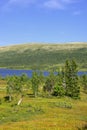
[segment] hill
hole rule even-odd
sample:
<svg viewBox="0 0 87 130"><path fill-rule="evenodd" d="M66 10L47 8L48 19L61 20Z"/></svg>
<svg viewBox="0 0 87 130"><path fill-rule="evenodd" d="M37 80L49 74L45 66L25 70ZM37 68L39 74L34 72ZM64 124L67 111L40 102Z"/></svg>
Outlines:
<svg viewBox="0 0 87 130"><path fill-rule="evenodd" d="M59 44L35 44L31 43L33 44L28 43L30 44L26 44L16 45L0 47L0 67L21 69L25 68L32 69L43 69L57 67L63 65L67 58L68 59L75 59L78 64L80 69L84 69L87 70L87 43L77 43Z"/></svg>

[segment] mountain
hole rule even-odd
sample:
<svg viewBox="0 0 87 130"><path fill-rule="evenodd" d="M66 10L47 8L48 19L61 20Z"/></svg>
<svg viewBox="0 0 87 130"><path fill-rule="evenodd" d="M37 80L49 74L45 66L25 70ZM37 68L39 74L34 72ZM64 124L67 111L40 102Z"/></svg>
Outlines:
<svg viewBox="0 0 87 130"><path fill-rule="evenodd" d="M28 43L26 44L21 44L17 45L7 46L0 47L0 67L20 69L41 69L56 68L62 66L67 59L75 59L78 65L80 70L84 69L87 70L87 43L76 43L58 44L46 44L40 43L42 44L37 44L31 43L33 44Z"/></svg>

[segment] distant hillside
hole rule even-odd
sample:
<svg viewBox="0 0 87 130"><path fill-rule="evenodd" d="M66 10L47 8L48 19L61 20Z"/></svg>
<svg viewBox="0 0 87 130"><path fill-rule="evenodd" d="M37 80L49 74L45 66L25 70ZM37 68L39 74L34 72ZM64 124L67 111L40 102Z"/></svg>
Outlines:
<svg viewBox="0 0 87 130"><path fill-rule="evenodd" d="M69 44L25 44L9 46L4 47L0 47L0 67L13 68L28 69L26 68L33 69L43 69L48 68L55 67L63 65L67 58L68 59L74 59L76 60L78 64L80 69L86 69L87 71L87 43L76 43L72 44L67 43Z"/></svg>

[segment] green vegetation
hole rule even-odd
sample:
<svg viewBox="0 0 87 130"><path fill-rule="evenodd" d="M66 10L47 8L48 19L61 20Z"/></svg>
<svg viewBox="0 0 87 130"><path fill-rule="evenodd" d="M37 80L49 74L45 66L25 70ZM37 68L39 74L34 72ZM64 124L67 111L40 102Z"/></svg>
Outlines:
<svg viewBox="0 0 87 130"><path fill-rule="evenodd" d="M87 93L87 75L83 75L82 78L82 86L85 93Z"/></svg>
<svg viewBox="0 0 87 130"><path fill-rule="evenodd" d="M78 80L77 71L78 73L77 68L77 63L76 65L75 61L71 60L73 61L69 61L67 60L65 64L64 73L64 84L66 91L66 95L74 98L79 98L80 90L80 88L78 84Z"/></svg>
<svg viewBox="0 0 87 130"><path fill-rule="evenodd" d="M37 97L38 93L39 83L40 85L40 80L38 75L37 72L33 72L31 81L32 83L32 87L34 96Z"/></svg>
<svg viewBox="0 0 87 130"><path fill-rule="evenodd" d="M0 130L6 129L7 130L46 130L54 130L52 129L59 130L57 129L62 130L86 130L87 126L87 95L83 93L81 95L81 99L79 100L74 100L70 98L65 97L61 98L53 98L55 97L48 98L36 97L38 98L33 98L26 96L20 106L15 105L15 104L11 102L5 103L2 98L2 103L0 106ZM0 90L0 97L2 92ZM4 92L3 93L4 95Z"/></svg>
<svg viewBox="0 0 87 130"><path fill-rule="evenodd" d="M78 46L73 44L69 45L67 43L67 46L61 45L29 45L30 48L26 48L29 46L27 45L19 45L20 49L16 46L6 47L1 49L0 54L1 61L1 66L6 67L13 67L13 68L17 65L18 69L19 68L21 63L23 66L30 67L34 63L33 69L40 67L40 69L41 69L48 66L53 67L49 73L50 74L46 77L43 76L42 72L38 71L34 71L31 78L28 77L24 74L20 76L8 76L5 78L0 77L0 130L5 130L3 129L10 130L54 130L52 129L59 130L86 130L87 128L87 76L85 75L77 77L78 68L77 64L75 60L71 60L74 58L79 64L81 60L83 60L84 55L86 59L87 48L87 44L78 44ZM61 64L63 64L63 65L60 70L57 66ZM54 74L56 65L58 74ZM30 58L26 56L28 56L32 57L28 60L27 58ZM82 63L81 65L78 64L80 68L81 67L82 67ZM14 59L12 59L13 54L14 55ZM49 46L53 46L50 49ZM69 57L71 53L72 57ZM69 58L73 58L67 61ZM38 50L38 46L39 48L41 50ZM55 58L60 58L62 59L57 59ZM86 62L85 60L84 67ZM26 54L25 56L25 52L27 52ZM81 55L79 54L83 52ZM80 60L78 60L79 56ZM64 62L65 60L65 64L64 66ZM82 51L85 50L84 52ZM43 53L43 58L42 56ZM2 57L3 54L3 59ZM41 58L42 60L39 59ZM31 62L28 61L30 60ZM54 67L53 65L54 62ZM38 65L40 64L41 66Z"/></svg>
<svg viewBox="0 0 87 130"><path fill-rule="evenodd" d="M76 43L72 44L28 44L18 45L14 46L0 47L0 67L12 68L21 69L21 68L24 69L44 69L57 68L59 65L59 67L64 64L67 59L75 59L77 61L80 70L83 69L87 70L87 43Z"/></svg>
<svg viewBox="0 0 87 130"><path fill-rule="evenodd" d="M27 77L25 74L24 74L20 76L15 76L7 77L7 88L6 86L8 97L5 97L10 100L8 101L12 101L13 94L15 98L18 97L19 94L21 98L20 99L18 103L17 103L19 106L22 101L25 94L26 96L26 93L29 89L29 85L31 86L32 94L35 97L37 97L39 92L40 95L42 95L44 91L44 95L45 94L49 96L53 95L54 96L68 96L74 98L79 98L80 94L80 87L78 83L77 69L77 65L76 65L75 61L72 60L70 61L67 60L65 64L65 66L61 72L60 70L60 74L55 75L54 72L50 72L49 76L47 77L43 77L41 73L38 72L40 71L33 72L32 77L32 78ZM85 80L84 80L85 83L87 81ZM86 86L85 89L87 89ZM81 78L83 79L83 77ZM81 81L83 82L83 80Z"/></svg>

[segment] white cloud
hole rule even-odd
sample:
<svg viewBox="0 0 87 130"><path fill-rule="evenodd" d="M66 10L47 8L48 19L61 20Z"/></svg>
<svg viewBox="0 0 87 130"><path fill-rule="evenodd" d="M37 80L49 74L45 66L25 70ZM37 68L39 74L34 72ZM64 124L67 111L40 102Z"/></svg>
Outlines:
<svg viewBox="0 0 87 130"><path fill-rule="evenodd" d="M15 7L15 6L22 7L27 7L31 5L32 4L33 5L34 3L36 7L37 6L42 5L40 6L45 8L60 9L64 9L71 4L73 4L78 1L81 1L79 0L9 0L6 2L5 3L3 7L2 6L3 10L7 10L6 11L11 9Z"/></svg>
<svg viewBox="0 0 87 130"><path fill-rule="evenodd" d="M14 7L16 6L25 7L30 6L28 5L33 4L37 1L35 0L9 0L2 6L2 10L7 11L8 11Z"/></svg>
<svg viewBox="0 0 87 130"><path fill-rule="evenodd" d="M47 0L49 1L45 1L43 5L46 7L51 8L55 8L62 9L63 7L63 5L61 4L62 3L57 0Z"/></svg>
<svg viewBox="0 0 87 130"><path fill-rule="evenodd" d="M69 6L68 5L76 3L78 0L45 0L44 5L46 7L50 8L63 9L67 7L65 6Z"/></svg>
<svg viewBox="0 0 87 130"><path fill-rule="evenodd" d="M71 3L75 3L81 1L79 0L61 0L64 2L70 4Z"/></svg>

